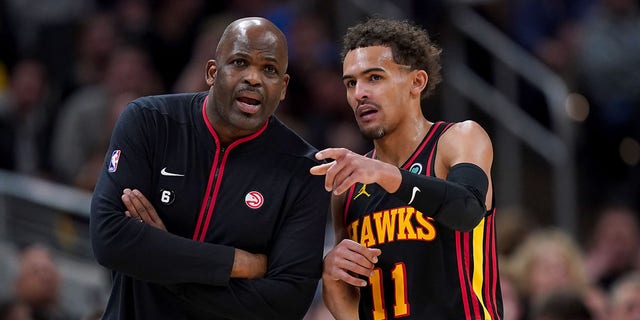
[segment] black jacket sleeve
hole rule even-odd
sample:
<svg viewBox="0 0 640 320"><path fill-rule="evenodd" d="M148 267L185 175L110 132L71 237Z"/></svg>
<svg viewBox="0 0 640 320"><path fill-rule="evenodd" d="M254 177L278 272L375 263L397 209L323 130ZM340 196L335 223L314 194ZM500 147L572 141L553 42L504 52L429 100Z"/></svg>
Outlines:
<svg viewBox="0 0 640 320"><path fill-rule="evenodd" d="M311 304L322 270L323 248L329 201L329 194L323 189L324 177L310 175L307 168L297 176L302 178L298 183L291 186L290 190L298 190L294 202L286 209L286 218L274 241L271 251L268 255L268 271L264 278L248 280L244 279L232 279L227 287L217 287L194 284L176 285L168 287L188 304L190 309L199 314L197 318L266 319L302 319Z"/></svg>
<svg viewBox="0 0 640 320"><path fill-rule="evenodd" d="M224 285L228 283L234 258L234 248L226 246L197 242L165 232L125 216L125 208L121 198L123 188L136 188L146 195L151 194L151 160L153 156L153 124L155 120L135 102L129 104L116 124L101 174L98 180L91 203L90 234L93 251L98 262L108 268L143 280L166 284L191 282L215 285ZM111 156L118 149L116 157Z"/></svg>

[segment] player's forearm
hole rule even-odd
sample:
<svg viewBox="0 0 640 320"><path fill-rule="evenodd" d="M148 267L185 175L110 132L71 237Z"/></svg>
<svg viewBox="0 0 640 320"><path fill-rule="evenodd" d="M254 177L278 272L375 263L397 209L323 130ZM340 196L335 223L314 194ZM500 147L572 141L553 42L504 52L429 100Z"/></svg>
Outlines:
<svg viewBox="0 0 640 320"><path fill-rule="evenodd" d="M402 182L402 175L399 168L391 164L380 162L381 167L377 170L378 176L375 182L387 191L387 192L392 193L396 192L399 188Z"/></svg>
<svg viewBox="0 0 640 320"><path fill-rule="evenodd" d="M337 320L343 320L358 319L358 307L360 296L359 288L354 287L340 280L336 280L325 278L323 275L322 283L323 287L322 288L323 300L328 309L335 318Z"/></svg>

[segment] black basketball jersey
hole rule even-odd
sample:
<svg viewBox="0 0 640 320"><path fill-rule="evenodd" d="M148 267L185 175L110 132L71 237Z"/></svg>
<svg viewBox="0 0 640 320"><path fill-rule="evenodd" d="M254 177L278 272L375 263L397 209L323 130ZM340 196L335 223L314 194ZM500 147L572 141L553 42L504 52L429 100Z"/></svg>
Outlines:
<svg viewBox="0 0 640 320"><path fill-rule="evenodd" d="M365 246L380 248L382 253L367 286L361 289L359 312L361 319L502 319L502 302L498 274L494 223L495 209L491 209L477 226L470 232L462 232L449 229L431 218L434 212L421 212L392 195L376 184L357 184L351 187L346 199L344 221L349 238ZM442 133L450 127L451 123L438 122L434 124L415 152L402 167L416 174L434 176L436 149L437 142ZM375 149L366 156L375 157Z"/></svg>

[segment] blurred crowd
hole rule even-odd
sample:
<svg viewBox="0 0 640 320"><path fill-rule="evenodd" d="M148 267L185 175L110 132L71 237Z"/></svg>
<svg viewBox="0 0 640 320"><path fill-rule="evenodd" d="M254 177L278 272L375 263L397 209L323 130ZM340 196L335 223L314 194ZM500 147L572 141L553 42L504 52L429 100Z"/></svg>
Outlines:
<svg viewBox="0 0 640 320"><path fill-rule="evenodd" d="M599 208L597 217L587 232L588 236L581 240L556 227L543 225L527 212L504 210L497 222L497 230L501 283L504 302L504 320L549 320L572 319L623 320L640 319L640 229L637 211L627 206L613 204Z"/></svg>
<svg viewBox="0 0 640 320"><path fill-rule="evenodd" d="M345 99L336 93L342 90L339 69L338 44L334 40L328 21L317 12L317 8L281 1L228 1L224 3L196 0L174 1L125 0L117 1L87 1L73 0L56 2L9 0L0 4L0 18L3 42L0 57L0 148L4 156L0 158L0 168L42 177L89 190L93 188L115 120L128 102L140 96L158 94L208 90L204 81L204 65L212 58L218 38L228 23L240 16L266 16L280 26L287 34L290 45L289 71L293 79L286 102L279 108L279 114L302 135L319 145L342 145L363 151L364 143L351 121ZM41 2L52 7L41 8Z"/></svg>
<svg viewBox="0 0 640 320"><path fill-rule="evenodd" d="M203 71L225 26L239 16L264 16L283 29L289 42L289 72L291 79L287 96L276 115L318 148L343 146L363 154L371 145L360 136L345 99L339 57L341 31L337 26L339 1L259 0L206 1L202 0L57 0L0 0L0 168L39 177L91 191L95 184L115 120L129 101L144 95L207 90ZM480 2L473 8L563 78L573 93L577 91L583 116L577 119L578 139L576 162L579 174L581 208L592 208L594 221L583 221L580 236L571 235L537 220L537 214L522 208L498 208L499 247L502 253L501 270L506 319L640 319L640 233L638 225L640 197L640 0L498 0ZM49 286L42 290L55 294L58 282L51 253L42 246L23 250L14 297L0 304L0 319L66 319L64 311L53 307L55 298L28 298L21 293L28 287ZM437 42L444 42L447 33L447 10L454 0L415 1L409 1L409 17L428 28ZM543 100L532 87L520 92L519 104L542 123L548 122ZM31 270L42 275L37 286L24 283L20 275ZM320 302L315 304L307 319L325 319L327 315ZM439 108L437 101L431 104L427 108ZM353 24L362 17L353 17Z"/></svg>
<svg viewBox="0 0 640 320"><path fill-rule="evenodd" d="M579 173L580 197L580 206L586 210L610 201L630 202L635 207L640 206L640 89L640 4L639 0L517 0L513 1L491 1L477 7L479 12L522 47L536 57L565 81L572 94L567 100L567 113L575 122L577 145L575 162ZM543 96L530 86L520 84L519 103L523 109L542 123L549 125L549 116Z"/></svg>

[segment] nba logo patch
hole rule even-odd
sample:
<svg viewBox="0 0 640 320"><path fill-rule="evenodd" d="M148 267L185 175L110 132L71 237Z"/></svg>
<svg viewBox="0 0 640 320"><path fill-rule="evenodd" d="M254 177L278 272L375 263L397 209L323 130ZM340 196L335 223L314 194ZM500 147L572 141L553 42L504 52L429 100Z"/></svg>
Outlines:
<svg viewBox="0 0 640 320"><path fill-rule="evenodd" d="M121 154L121 150L114 150L112 153L110 163L109 162L108 172L112 172L110 173L116 172L118 165L119 159Z"/></svg>

